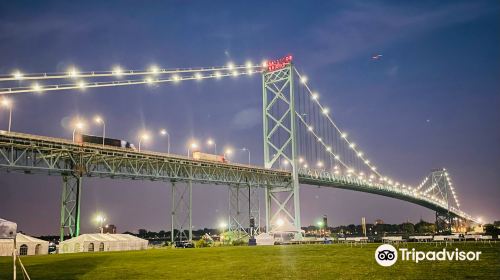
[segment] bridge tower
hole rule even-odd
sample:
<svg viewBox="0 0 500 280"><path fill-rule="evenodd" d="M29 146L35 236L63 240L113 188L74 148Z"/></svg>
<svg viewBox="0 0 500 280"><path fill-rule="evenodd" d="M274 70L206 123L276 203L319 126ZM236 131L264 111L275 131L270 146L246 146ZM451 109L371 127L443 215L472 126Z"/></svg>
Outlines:
<svg viewBox="0 0 500 280"><path fill-rule="evenodd" d="M65 235L69 235L71 237L75 237L79 235L80 231L80 205L81 195L82 177L78 174L71 173L63 175L63 182L61 200L60 237L60 241L63 241Z"/></svg>
<svg viewBox="0 0 500 280"><path fill-rule="evenodd" d="M447 171L446 173L446 169L433 169L428 177L431 180L428 180L428 187L424 190L424 194L437 199L445 202L446 210L440 211L436 211L435 216L435 221L436 231L439 233L447 232L451 232L453 220L454 222L453 216L450 212L451 202L451 190Z"/></svg>
<svg viewBox="0 0 500 280"><path fill-rule="evenodd" d="M284 222L292 223L299 232L301 228L299 187L298 174L296 117L294 91L294 66L290 61L287 63L283 63L279 69L271 69L274 71L264 71L262 75L263 83L263 113L264 159L265 168L282 168L283 164L291 166L292 176L292 180L289 186L285 188L271 188L268 185L265 189L266 231L268 232L279 223Z"/></svg>

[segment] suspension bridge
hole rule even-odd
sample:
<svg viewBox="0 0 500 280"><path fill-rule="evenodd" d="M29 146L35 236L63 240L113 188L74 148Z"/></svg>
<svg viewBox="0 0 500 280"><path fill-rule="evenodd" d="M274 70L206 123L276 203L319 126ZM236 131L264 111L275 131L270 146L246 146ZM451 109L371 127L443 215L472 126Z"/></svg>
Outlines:
<svg viewBox="0 0 500 280"><path fill-rule="evenodd" d="M217 67L162 69L156 66L146 70L125 70L118 67L110 71L81 72L71 68L68 72L25 74L18 71L12 74L0 76L0 83L6 86L0 89L0 97L55 91L68 91L81 89L156 84L252 75L262 75L264 166L256 166L196 159L173 154L120 148L89 143L76 143L70 140L14 132L10 131L0 131L0 170L19 173L57 175L62 177L60 234L62 240L65 235L78 236L80 232L80 210L83 179L89 177L138 180L161 181L170 184L172 200L171 221L172 239L192 239L192 183L229 186L229 229L245 233L250 229L250 217L257 217L255 228L260 229L260 211L257 198L259 190L264 190L265 203L265 230L269 231L280 220L290 222L299 232L301 228L300 185L309 185L344 189L386 196L423 206L435 212L438 231L450 231L461 224L479 222L462 210L456 191L447 170L443 168L432 170L418 186L407 184L379 171L374 163L350 138L335 121L328 107L320 102L319 94L312 90L305 75L301 74L293 64L291 55L280 59L259 64L229 65Z"/></svg>

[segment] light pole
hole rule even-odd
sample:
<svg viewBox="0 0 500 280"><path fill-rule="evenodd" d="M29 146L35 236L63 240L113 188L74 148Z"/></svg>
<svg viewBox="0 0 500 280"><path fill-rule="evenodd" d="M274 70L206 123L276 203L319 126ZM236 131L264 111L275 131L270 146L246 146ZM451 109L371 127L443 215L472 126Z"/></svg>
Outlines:
<svg viewBox="0 0 500 280"><path fill-rule="evenodd" d="M194 152L194 149L197 149L198 147L197 143L193 141L194 142L191 142L188 146L187 155L189 159L190 156L190 152Z"/></svg>
<svg viewBox="0 0 500 280"><path fill-rule="evenodd" d="M99 223L99 229L101 234L103 234L103 223L104 223L106 219L102 214L98 214L96 217L96 222Z"/></svg>
<svg viewBox="0 0 500 280"><path fill-rule="evenodd" d="M228 225L224 222L220 222L222 223L219 223L219 227L221 231L219 240L220 240L221 243L224 244L224 233L227 226Z"/></svg>
<svg viewBox="0 0 500 280"><path fill-rule="evenodd" d="M102 124L103 128L102 137L102 143L103 147L105 146L105 142L106 126L104 121L100 116L96 116L94 119L94 121L98 124Z"/></svg>
<svg viewBox="0 0 500 280"><path fill-rule="evenodd" d="M75 142L75 134L77 130L81 130L80 131L84 128L84 123L81 121L79 120L75 123L72 135L72 141Z"/></svg>
<svg viewBox="0 0 500 280"><path fill-rule="evenodd" d="M226 160L227 156L228 156L232 154L232 149L228 148L229 149L226 149L223 155L223 156Z"/></svg>
<svg viewBox="0 0 500 280"><path fill-rule="evenodd" d="M149 134L145 133L142 133L139 138L138 150L140 153L141 149L141 144L143 140L145 141L149 140Z"/></svg>
<svg viewBox="0 0 500 280"><path fill-rule="evenodd" d="M209 138L207 141L207 145L210 146L212 146L213 144L214 148L214 154L217 154L217 148L216 143L213 139Z"/></svg>
<svg viewBox="0 0 500 280"><path fill-rule="evenodd" d="M167 130L165 129L161 129L160 132L160 134L167 137L167 153L170 154L170 136Z"/></svg>
<svg viewBox="0 0 500 280"><path fill-rule="evenodd" d="M245 151L249 152L248 153L248 165L250 165L251 161L251 153L249 149L245 147L244 147L240 150Z"/></svg>
<svg viewBox="0 0 500 280"><path fill-rule="evenodd" d="M11 132L12 114L12 101L10 99L4 98L3 97L1 104L4 108L5 107L9 109L9 117L8 128L8 132Z"/></svg>

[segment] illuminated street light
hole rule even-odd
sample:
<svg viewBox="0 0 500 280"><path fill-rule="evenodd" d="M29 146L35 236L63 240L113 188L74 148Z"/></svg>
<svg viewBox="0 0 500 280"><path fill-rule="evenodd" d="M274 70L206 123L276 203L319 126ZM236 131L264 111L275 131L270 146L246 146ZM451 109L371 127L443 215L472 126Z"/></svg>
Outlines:
<svg viewBox="0 0 500 280"><path fill-rule="evenodd" d="M115 66L112 71L113 74L117 76L121 76L123 73L123 71L121 67L119 66Z"/></svg>
<svg viewBox="0 0 500 280"><path fill-rule="evenodd" d="M279 227L280 226L284 225L284 220L280 218L279 218L276 223Z"/></svg>
<svg viewBox="0 0 500 280"><path fill-rule="evenodd" d="M327 115L329 113L329 109L328 108L324 108L322 112L323 112L323 114Z"/></svg>
<svg viewBox="0 0 500 280"><path fill-rule="evenodd" d="M75 134L78 129L80 132L84 129L85 125L83 121L78 119L77 119L74 124L74 127L72 135L73 142L75 142Z"/></svg>
<svg viewBox="0 0 500 280"><path fill-rule="evenodd" d="M158 66L154 65L150 67L149 71L153 73L154 74L158 74L160 70Z"/></svg>
<svg viewBox="0 0 500 280"><path fill-rule="evenodd" d="M193 151L198 148L198 143L197 145L196 141L192 140L188 145L187 154L188 157L190 157L191 152L195 152Z"/></svg>
<svg viewBox="0 0 500 280"><path fill-rule="evenodd" d="M224 151L224 155L223 153L224 158L226 158L230 155L231 155L233 151L231 150L233 149L228 148Z"/></svg>
<svg viewBox="0 0 500 280"><path fill-rule="evenodd" d="M84 81L80 81L78 84L78 86L80 89L84 89L86 85Z"/></svg>
<svg viewBox="0 0 500 280"><path fill-rule="evenodd" d="M219 228L222 229L223 232L227 227L227 223L223 222L220 222L219 224Z"/></svg>
<svg viewBox="0 0 500 280"><path fill-rule="evenodd" d="M209 138L207 141L207 145L210 146L214 146L214 154L217 154L217 147L216 143L213 139Z"/></svg>
<svg viewBox="0 0 500 280"><path fill-rule="evenodd" d="M33 91L37 92L41 92L43 89L38 83L34 83L32 86Z"/></svg>
<svg viewBox="0 0 500 280"><path fill-rule="evenodd" d="M3 98L1 101L1 106L9 109L9 117L8 128L8 132L11 132L12 116L12 112L13 104L11 100L7 98Z"/></svg>
<svg viewBox="0 0 500 280"><path fill-rule="evenodd" d="M321 167L319 168L323 167L323 162L322 161L318 161L317 163L317 167Z"/></svg>
<svg viewBox="0 0 500 280"><path fill-rule="evenodd" d="M247 61L246 63L246 67L247 69L251 69L253 65L251 61Z"/></svg>
<svg viewBox="0 0 500 280"><path fill-rule="evenodd" d="M227 65L227 68L231 70L234 68L234 64L231 62L230 61Z"/></svg>
<svg viewBox="0 0 500 280"><path fill-rule="evenodd" d="M201 80L202 79L202 75L198 72L196 72L194 76L196 80Z"/></svg>
<svg viewBox="0 0 500 280"><path fill-rule="evenodd" d="M23 74L18 70L16 71L12 74L15 79L20 80L23 78Z"/></svg>
<svg viewBox="0 0 500 280"><path fill-rule="evenodd" d="M106 126L104 121L102 117L98 116L96 116L95 115L94 120L97 124L102 124L103 128L102 137L102 144L104 148L105 142Z"/></svg>
<svg viewBox="0 0 500 280"><path fill-rule="evenodd" d="M97 214L96 218L95 216L95 220L99 225L99 229L101 234L103 234L103 224L106 220L106 219L103 214Z"/></svg>
<svg viewBox="0 0 500 280"><path fill-rule="evenodd" d="M74 67L73 67L69 69L68 72L68 76L72 77L73 78L77 77L78 75L78 70Z"/></svg>
<svg viewBox="0 0 500 280"><path fill-rule="evenodd" d="M146 132L144 132L140 134L139 139L138 150L140 153L141 149L141 145L142 141L148 141L150 139L150 135Z"/></svg>
<svg viewBox="0 0 500 280"><path fill-rule="evenodd" d="M323 221L318 221L317 224L319 228L322 228L324 225Z"/></svg>
<svg viewBox="0 0 500 280"><path fill-rule="evenodd" d="M249 149L245 147L244 147L240 150L245 151L247 151L248 155L248 165L252 164L251 163L251 153Z"/></svg>
<svg viewBox="0 0 500 280"><path fill-rule="evenodd" d="M165 129L161 129L160 131L160 135L168 137L167 138L167 153L170 154L170 136L167 130Z"/></svg>
<svg viewBox="0 0 500 280"><path fill-rule="evenodd" d="M217 79L220 79L221 77L221 73L218 71L217 70L214 74Z"/></svg>

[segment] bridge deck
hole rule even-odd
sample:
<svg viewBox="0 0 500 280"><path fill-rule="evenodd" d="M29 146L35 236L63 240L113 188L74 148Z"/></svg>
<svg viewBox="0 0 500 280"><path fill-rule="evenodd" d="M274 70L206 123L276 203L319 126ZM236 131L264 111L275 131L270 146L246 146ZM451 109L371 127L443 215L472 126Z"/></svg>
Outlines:
<svg viewBox="0 0 500 280"><path fill-rule="evenodd" d="M64 175L75 174L80 176L117 178L140 180L163 181L191 181L201 183L231 185L248 185L254 187L284 188L288 190L291 186L291 172L234 163L222 163L209 161L197 160L183 156L149 151L136 151L129 149L85 143L81 144L65 139L2 131L0 131L0 169L28 173L38 173ZM369 183L349 177L333 175L326 172L313 172L305 170L299 170L299 182L305 184L345 189L375 194L407 201L440 212L448 212L448 207L427 198L417 196L406 190L386 185ZM458 217L472 219L459 209L449 209L450 213Z"/></svg>

